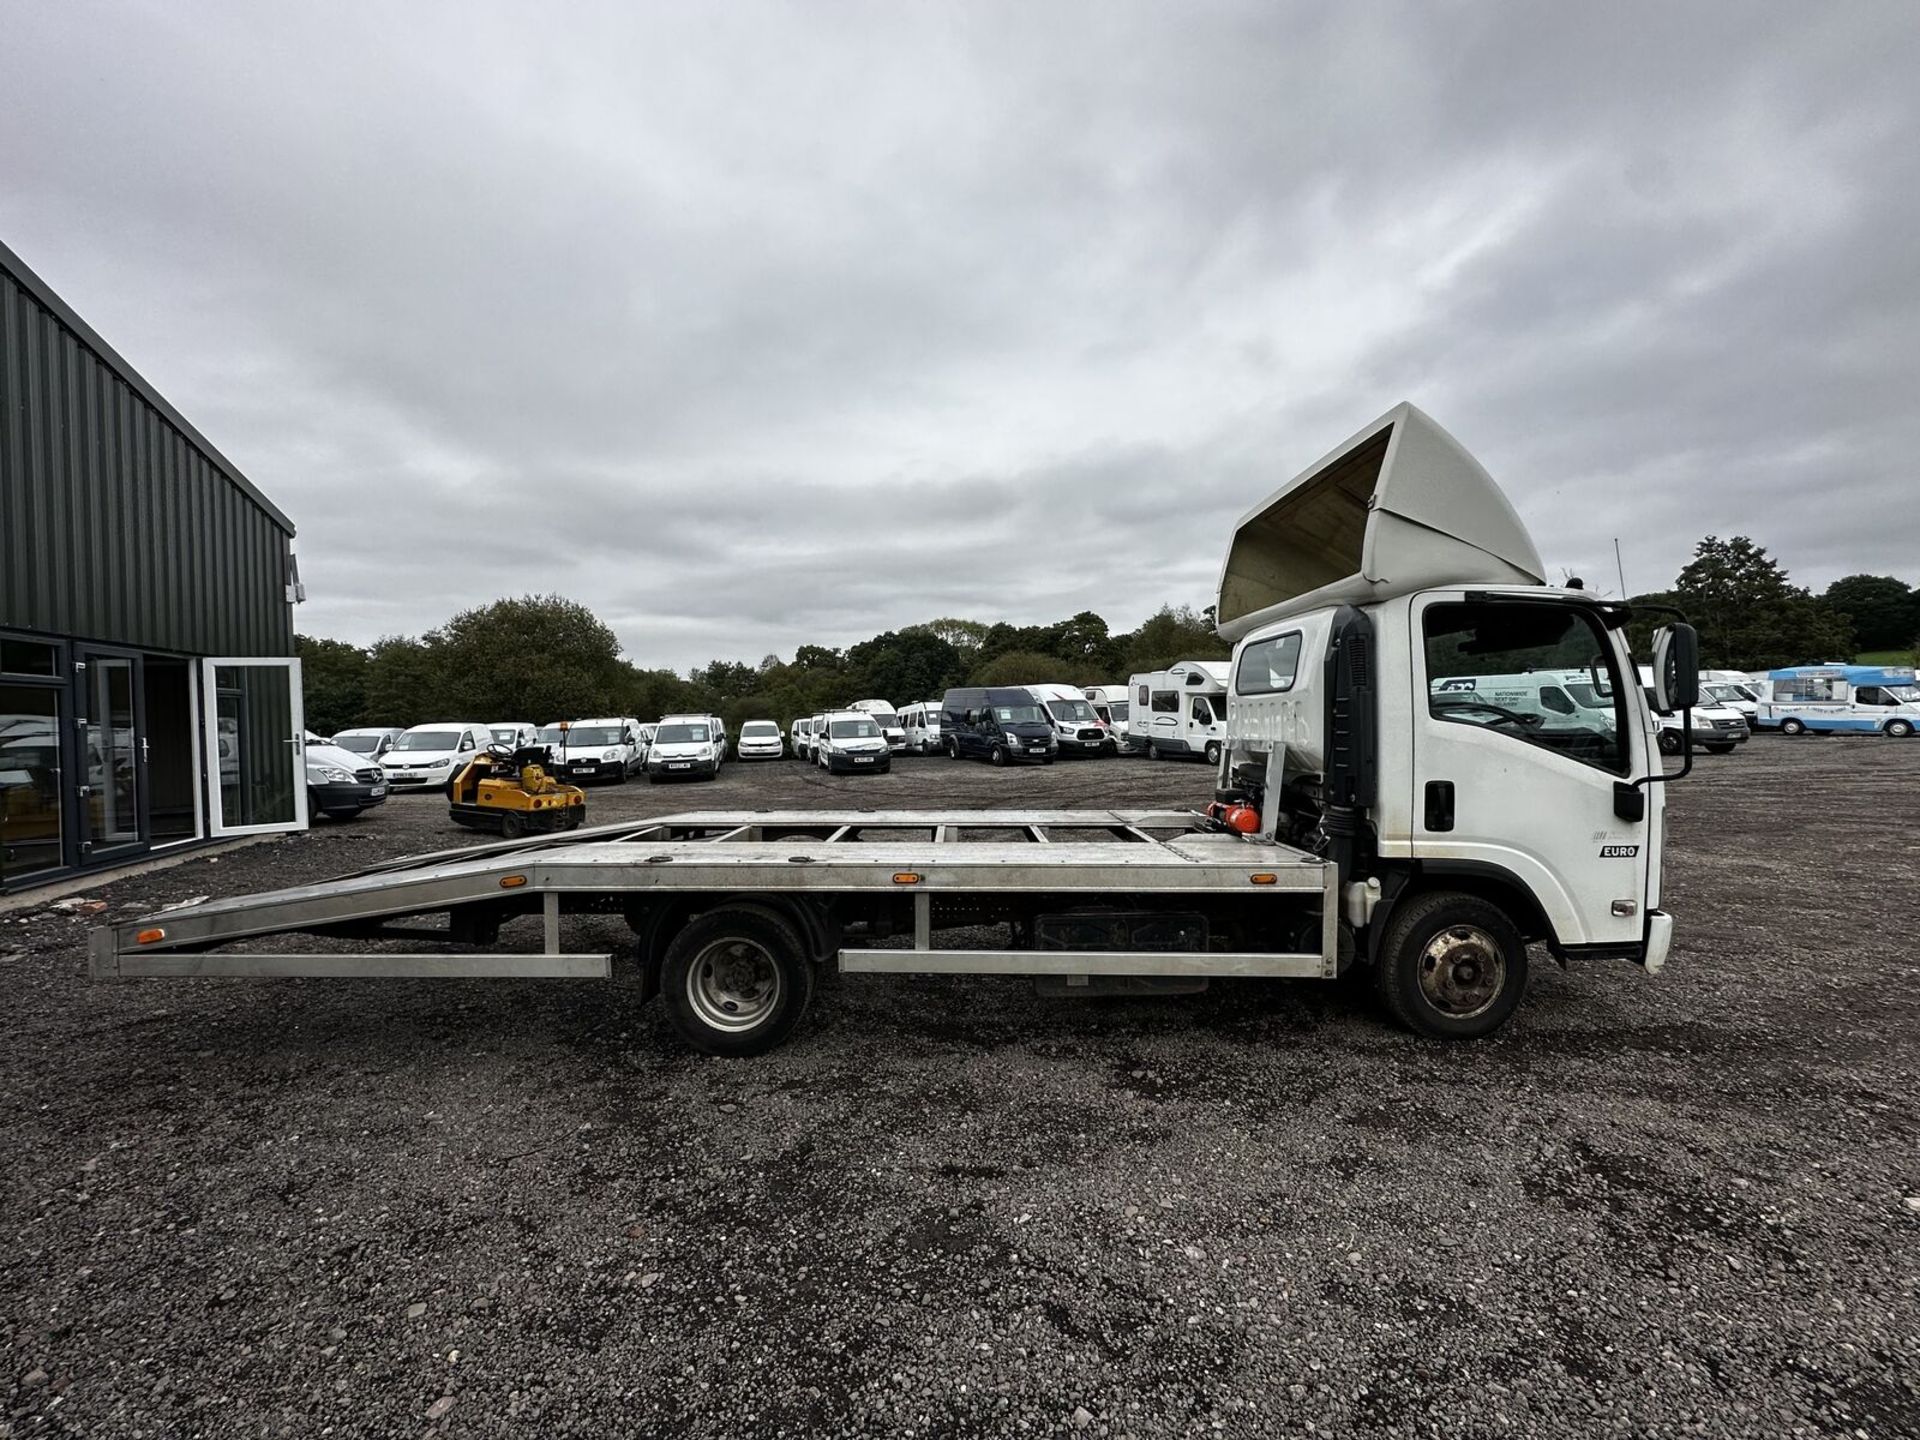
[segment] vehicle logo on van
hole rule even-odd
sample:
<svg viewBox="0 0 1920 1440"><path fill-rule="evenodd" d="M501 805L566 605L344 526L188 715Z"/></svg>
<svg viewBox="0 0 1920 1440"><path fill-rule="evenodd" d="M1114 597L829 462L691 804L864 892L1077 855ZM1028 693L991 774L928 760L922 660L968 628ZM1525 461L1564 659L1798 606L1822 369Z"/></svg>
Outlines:
<svg viewBox="0 0 1920 1440"><path fill-rule="evenodd" d="M1599 858L1632 858L1637 856L1639 849L1638 845L1622 845L1601 845L1599 852Z"/></svg>
<svg viewBox="0 0 1920 1440"><path fill-rule="evenodd" d="M1435 688L1437 693L1462 692L1472 692L1477 690L1477 681L1473 678L1454 678L1441 681Z"/></svg>

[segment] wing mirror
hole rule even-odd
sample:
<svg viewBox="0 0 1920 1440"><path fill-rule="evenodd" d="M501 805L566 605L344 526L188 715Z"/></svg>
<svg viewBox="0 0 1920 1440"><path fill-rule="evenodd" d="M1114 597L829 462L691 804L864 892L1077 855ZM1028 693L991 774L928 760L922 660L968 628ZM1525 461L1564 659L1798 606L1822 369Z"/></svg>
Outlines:
<svg viewBox="0 0 1920 1440"><path fill-rule="evenodd" d="M1689 623L1677 622L1656 631L1653 640L1652 672L1656 708L1664 713L1690 709L1699 702L1699 646L1697 632Z"/></svg>

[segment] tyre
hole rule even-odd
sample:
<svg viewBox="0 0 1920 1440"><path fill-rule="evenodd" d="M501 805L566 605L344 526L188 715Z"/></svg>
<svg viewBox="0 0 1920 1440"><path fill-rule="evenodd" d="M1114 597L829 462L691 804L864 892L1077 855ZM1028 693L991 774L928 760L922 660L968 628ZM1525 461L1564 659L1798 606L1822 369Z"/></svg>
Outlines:
<svg viewBox="0 0 1920 1440"><path fill-rule="evenodd" d="M1151 741L1146 741L1144 747L1144 753L1149 760L1160 760L1164 758L1163 752Z"/></svg>
<svg viewBox="0 0 1920 1440"><path fill-rule="evenodd" d="M662 969L662 992L671 1022L687 1044L703 1053L739 1058L764 1053L786 1040L809 1007L814 980L813 967L799 935L785 921L756 906L714 911L687 924L668 946Z"/></svg>
<svg viewBox="0 0 1920 1440"><path fill-rule="evenodd" d="M890 773L891 767L891 761L878 767L877 768L877 773L884 774Z"/></svg>
<svg viewBox="0 0 1920 1440"><path fill-rule="evenodd" d="M990 762L996 767L1005 767L1008 763L1008 755L1003 745L995 744L990 753Z"/></svg>
<svg viewBox="0 0 1920 1440"><path fill-rule="evenodd" d="M1217 769L1222 753L1222 747L1219 741L1210 741L1205 745L1204 756L1206 762L1209 766Z"/></svg>
<svg viewBox="0 0 1920 1440"><path fill-rule="evenodd" d="M657 785L660 781L660 777L656 772L647 771L647 779L650 785Z"/></svg>
<svg viewBox="0 0 1920 1440"><path fill-rule="evenodd" d="M1887 723L1884 732L1887 736L1897 738L1906 738L1913 735L1915 728L1912 722L1902 719L1895 719Z"/></svg>
<svg viewBox="0 0 1920 1440"><path fill-rule="evenodd" d="M504 839L521 839L526 833L526 825L521 815L516 812L509 811L502 814L500 832Z"/></svg>
<svg viewBox="0 0 1920 1440"><path fill-rule="evenodd" d="M1678 730L1663 729L1659 732L1657 742L1660 752L1664 755L1676 755L1681 753L1683 748L1683 738Z"/></svg>
<svg viewBox="0 0 1920 1440"><path fill-rule="evenodd" d="M624 786L629 778L627 771L623 765L615 772L614 779L614 784Z"/></svg>
<svg viewBox="0 0 1920 1440"><path fill-rule="evenodd" d="M1807 733L1807 727L1800 719L1790 717L1782 720L1780 726L1781 734L1789 736L1797 736Z"/></svg>
<svg viewBox="0 0 1920 1440"><path fill-rule="evenodd" d="M950 759L957 760L960 758L959 748L957 739L950 739L946 743L946 753Z"/></svg>
<svg viewBox="0 0 1920 1440"><path fill-rule="evenodd" d="M1461 892L1437 891L1417 895L1397 908L1390 921L1375 968L1375 993L1389 1013L1404 1026L1431 1039L1479 1039L1501 1028L1518 1004L1527 985L1528 965L1524 941L1506 912L1488 900Z"/></svg>

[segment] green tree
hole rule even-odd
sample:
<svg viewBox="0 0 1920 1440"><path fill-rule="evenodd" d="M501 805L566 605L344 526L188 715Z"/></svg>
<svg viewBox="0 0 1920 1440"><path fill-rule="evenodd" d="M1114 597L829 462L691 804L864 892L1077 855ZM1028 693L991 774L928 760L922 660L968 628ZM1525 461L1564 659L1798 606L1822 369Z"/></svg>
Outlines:
<svg viewBox="0 0 1920 1440"><path fill-rule="evenodd" d="M296 653L301 661L306 727L319 734L330 736L337 732L369 723L368 695L371 661L367 651L343 641L300 635L295 637Z"/></svg>
<svg viewBox="0 0 1920 1440"><path fill-rule="evenodd" d="M902 633L925 632L945 641L954 648L963 669L970 666L979 655L981 644L989 628L984 622L950 617L943 617L906 628Z"/></svg>
<svg viewBox="0 0 1920 1440"><path fill-rule="evenodd" d="M1672 587L1675 600L1700 632L1703 664L1712 667L1752 670L1846 658L1853 652L1852 632L1844 617L1804 588L1793 586L1783 568L1749 538L1740 535L1727 540L1706 536Z"/></svg>
<svg viewBox="0 0 1920 1440"><path fill-rule="evenodd" d="M390 636L378 640L370 650L366 689L367 723L406 727L436 719L456 718L446 703L436 658L426 643L410 637Z"/></svg>
<svg viewBox="0 0 1920 1440"><path fill-rule="evenodd" d="M618 638L583 605L556 595L504 599L458 614L425 641L440 677L440 696L447 709L442 719L519 719L541 724L557 719L614 713L625 679Z"/></svg>
<svg viewBox="0 0 1920 1440"><path fill-rule="evenodd" d="M1221 640L1206 617L1190 607L1163 606L1135 631L1122 637L1120 663L1114 673L1119 679L1164 668L1179 661L1189 659L1209 660L1226 659L1231 655L1231 647Z"/></svg>
<svg viewBox="0 0 1920 1440"><path fill-rule="evenodd" d="M884 697L901 706L942 694L948 686L959 684L966 671L953 644L925 630L889 632L852 646L846 654L851 688L860 690L862 694L851 698Z"/></svg>
<svg viewBox="0 0 1920 1440"><path fill-rule="evenodd" d="M1066 661L1057 656L1030 651L1012 650L1000 654L977 665L969 678L974 685L1009 686L1056 682L1077 685L1105 683L1109 672L1085 661Z"/></svg>
<svg viewBox="0 0 1920 1440"><path fill-rule="evenodd" d="M1822 597L1834 611L1849 618L1854 628L1858 647L1864 650L1908 649L1920 646L1920 593L1894 577L1857 574L1832 582Z"/></svg>

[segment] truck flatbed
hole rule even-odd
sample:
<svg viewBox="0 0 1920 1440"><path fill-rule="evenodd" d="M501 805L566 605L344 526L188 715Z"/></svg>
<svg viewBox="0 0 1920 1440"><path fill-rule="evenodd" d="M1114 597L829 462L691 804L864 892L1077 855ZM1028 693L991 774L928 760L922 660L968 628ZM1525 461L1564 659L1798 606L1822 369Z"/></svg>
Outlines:
<svg viewBox="0 0 1920 1440"><path fill-rule="evenodd" d="M96 980L167 976L274 976L600 978L612 975L613 953L569 951L562 946L563 915L584 910L645 910L668 899L790 901L882 896L911 906L911 946L841 944L829 956L845 971L1140 976L1318 976L1332 973L1335 868L1288 845L1210 830L1193 812L1108 810L702 811L409 857L323 882L174 909L94 932L90 967ZM982 898L1025 896L1065 909L1178 903L1202 911L1223 897L1305 901L1324 924L1312 951L1196 950L942 949L932 944L935 927L967 923ZM377 941L429 939L442 947L430 952L342 951L309 954L233 949L237 942L302 933ZM495 948L500 919L534 914L543 918L543 945L536 954ZM449 917L444 931L402 922L436 913Z"/></svg>

